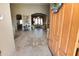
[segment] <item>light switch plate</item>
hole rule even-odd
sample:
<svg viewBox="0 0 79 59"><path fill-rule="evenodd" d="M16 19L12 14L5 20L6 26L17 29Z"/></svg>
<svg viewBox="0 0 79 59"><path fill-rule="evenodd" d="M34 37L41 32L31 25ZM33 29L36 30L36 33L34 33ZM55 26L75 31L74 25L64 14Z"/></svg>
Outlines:
<svg viewBox="0 0 79 59"><path fill-rule="evenodd" d="M3 20L3 15L0 15L0 20Z"/></svg>

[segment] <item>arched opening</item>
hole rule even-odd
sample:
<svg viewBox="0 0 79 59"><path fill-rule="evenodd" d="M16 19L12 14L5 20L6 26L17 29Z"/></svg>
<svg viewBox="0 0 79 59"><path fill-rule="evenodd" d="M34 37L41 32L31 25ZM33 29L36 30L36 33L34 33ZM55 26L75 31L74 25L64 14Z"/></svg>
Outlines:
<svg viewBox="0 0 79 59"><path fill-rule="evenodd" d="M40 28L45 29L46 27L46 15L41 13L36 13L31 15L31 19L32 29L36 28Z"/></svg>

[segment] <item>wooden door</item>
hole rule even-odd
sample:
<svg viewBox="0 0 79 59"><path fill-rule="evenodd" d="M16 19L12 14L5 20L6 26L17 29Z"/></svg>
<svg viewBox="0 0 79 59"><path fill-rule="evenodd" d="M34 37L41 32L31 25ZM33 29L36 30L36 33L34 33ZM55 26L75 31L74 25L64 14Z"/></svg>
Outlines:
<svg viewBox="0 0 79 59"><path fill-rule="evenodd" d="M77 47L78 43L77 45L78 41L78 37L77 39L78 35L79 23L79 4L76 4L67 3L63 4L63 5L59 12L55 14L53 12L50 7L50 30L49 34L50 32L49 37L49 45L50 43L49 47L53 54L56 55L66 56L69 55L67 56L71 55L75 55Z"/></svg>
<svg viewBox="0 0 79 59"><path fill-rule="evenodd" d="M73 14L72 18L71 29L69 39L67 49L67 53L66 51L67 55L75 55L78 44L77 46L78 42L79 36L79 4L75 3L77 4L73 4Z"/></svg>
<svg viewBox="0 0 79 59"><path fill-rule="evenodd" d="M60 38L61 36L61 40L60 43L61 41L60 45L59 50L59 55L66 55L67 47L69 38L70 30L72 19L72 11L73 13L72 8L72 4L64 4L63 9L64 12L63 17L63 21L62 28L62 32Z"/></svg>

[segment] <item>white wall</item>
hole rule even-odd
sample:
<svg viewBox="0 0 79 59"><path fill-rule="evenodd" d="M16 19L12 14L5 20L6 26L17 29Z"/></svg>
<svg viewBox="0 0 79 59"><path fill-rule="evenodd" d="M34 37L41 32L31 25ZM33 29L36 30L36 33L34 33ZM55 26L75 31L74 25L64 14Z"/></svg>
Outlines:
<svg viewBox="0 0 79 59"><path fill-rule="evenodd" d="M21 4L17 3L19 4L11 4L11 11L13 23L14 30L15 30L17 25L16 24L16 15L19 14L25 15L29 16L29 21L31 26L31 14L38 13L42 13L48 15L49 13L49 5L45 4Z"/></svg>
<svg viewBox="0 0 79 59"><path fill-rule="evenodd" d="M0 15L3 15L3 20L0 21L0 47L1 55L5 55L3 56L8 55L12 55L15 50L15 46L14 42L13 33L12 24L10 10L10 5L6 3L5 4L1 3L3 4L0 3Z"/></svg>

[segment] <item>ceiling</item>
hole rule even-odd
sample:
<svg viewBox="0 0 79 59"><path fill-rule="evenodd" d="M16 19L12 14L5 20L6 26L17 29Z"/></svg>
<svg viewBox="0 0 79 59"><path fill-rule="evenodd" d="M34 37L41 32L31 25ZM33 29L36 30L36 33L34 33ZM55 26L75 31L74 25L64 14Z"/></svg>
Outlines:
<svg viewBox="0 0 79 59"><path fill-rule="evenodd" d="M13 4L20 4L31 5L49 5L49 3L10 3Z"/></svg>

